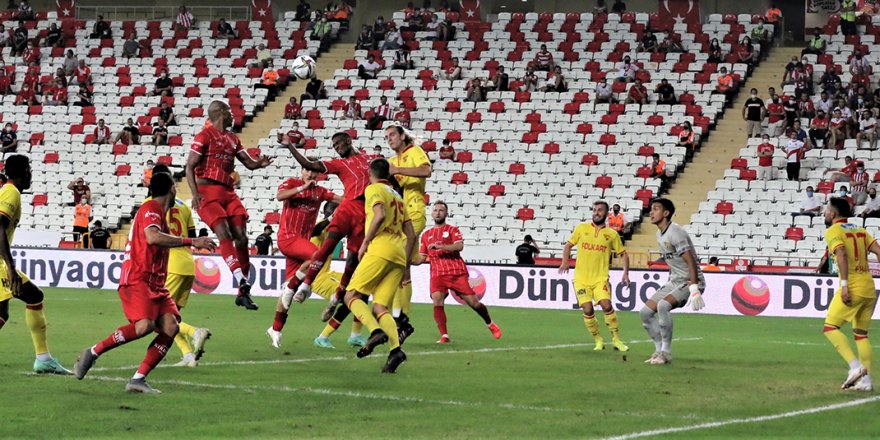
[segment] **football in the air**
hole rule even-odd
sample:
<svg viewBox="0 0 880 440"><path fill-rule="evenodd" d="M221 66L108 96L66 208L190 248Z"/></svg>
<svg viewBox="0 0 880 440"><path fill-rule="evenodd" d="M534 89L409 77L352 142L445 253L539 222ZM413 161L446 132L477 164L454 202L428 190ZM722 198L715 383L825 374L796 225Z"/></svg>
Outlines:
<svg viewBox="0 0 880 440"><path fill-rule="evenodd" d="M310 56L298 56L293 62L291 69L294 75L298 78L304 80L314 77L316 70L316 63Z"/></svg>

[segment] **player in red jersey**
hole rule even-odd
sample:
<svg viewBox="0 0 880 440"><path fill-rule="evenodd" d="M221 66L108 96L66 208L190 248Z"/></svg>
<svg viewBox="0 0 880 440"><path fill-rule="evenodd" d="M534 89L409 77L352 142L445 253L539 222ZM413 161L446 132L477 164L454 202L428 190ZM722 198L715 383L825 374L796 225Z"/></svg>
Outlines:
<svg viewBox="0 0 880 440"><path fill-rule="evenodd" d="M234 162L236 158L250 170L266 167L272 163L271 159L262 155L253 158L247 153L236 135L227 131L232 125L233 119L229 106L221 101L213 101L208 107L208 117L211 124L196 135L186 164L186 179L193 194L192 205L204 222L213 230L219 241L219 250L239 286L239 292L234 303L249 310L255 310L259 307L251 300L248 276L250 267L248 240L246 230L248 214L240 199L233 189L233 180Z"/></svg>
<svg viewBox="0 0 880 440"><path fill-rule="evenodd" d="M147 349L146 356L125 389L130 392L159 393L144 380L146 376L164 358L178 331L179 314L178 309L165 287L169 248L187 246L214 251L215 243L207 237L195 238L185 238L171 235L165 219L168 210L174 205L176 193L173 180L169 174L158 173L153 175L150 184L152 199L142 204L131 226L119 283L119 293L124 313L129 323L119 328L107 338L82 352L74 365L74 374L81 380L102 354L116 347L141 338L154 332L158 333Z"/></svg>
<svg viewBox="0 0 880 440"><path fill-rule="evenodd" d="M320 205L325 201L342 202L341 197L318 185L316 181L317 173L303 167L301 178L289 178L278 187L277 200L283 202L283 209L277 239L277 247L286 258L286 285L279 299L273 324L267 331L275 348L280 347L281 335L292 301L304 302L305 297L294 297L298 282L306 276L305 270L311 261L312 256L318 249L310 240L319 212ZM313 161L317 159L308 158Z"/></svg>
<svg viewBox="0 0 880 440"><path fill-rule="evenodd" d="M441 336L437 343L444 344L451 342L447 329L444 302L450 291L455 293L483 319L495 339L501 338L502 334L501 329L491 320L487 307L481 303L469 283L469 277L466 265L460 254L464 247L463 237L459 229L446 223L448 208L445 202L438 201L433 204L432 217L436 225L422 233L420 247L421 263L430 262L430 291L434 306L434 318L440 332Z"/></svg>

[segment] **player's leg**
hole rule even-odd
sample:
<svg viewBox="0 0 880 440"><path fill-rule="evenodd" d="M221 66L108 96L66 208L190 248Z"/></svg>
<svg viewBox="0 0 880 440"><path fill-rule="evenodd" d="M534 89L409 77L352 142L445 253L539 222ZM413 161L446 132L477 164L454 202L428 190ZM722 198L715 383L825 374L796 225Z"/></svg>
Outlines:
<svg viewBox="0 0 880 440"><path fill-rule="evenodd" d="M9 299L0 300L0 330L5 324L9 318L8 308L9 306Z"/></svg>
<svg viewBox="0 0 880 440"><path fill-rule="evenodd" d="M627 352L629 348L621 341L619 334L619 321L611 302L610 298L603 298L599 300L599 304L603 311L605 323L611 333L613 346L617 350Z"/></svg>
<svg viewBox="0 0 880 440"><path fill-rule="evenodd" d="M289 310L293 297L293 291L286 287L278 298L272 326L265 331L269 337L274 348L280 348L281 344L282 331L287 321ZM285 241L278 244L281 253L285 256L286 264L285 272L286 276L285 287L293 276L293 272L298 270L302 261L293 257L292 249L293 245L293 241Z"/></svg>
<svg viewBox="0 0 880 440"><path fill-rule="evenodd" d="M179 330L178 324L179 320L176 307L168 297L167 304L161 305L162 313L158 318L156 322L156 330L157 334L148 347L145 357L136 372L128 383L125 388L127 392L159 393L159 391L151 387L146 381L146 376L162 361Z"/></svg>
<svg viewBox="0 0 880 440"><path fill-rule="evenodd" d="M390 308L403 279L405 267L397 264L387 263L385 271L374 292L373 312L382 328L388 336L390 351L385 365L382 370L383 373L395 373L398 367L407 359L400 346L401 342L397 334L397 324L392 315Z"/></svg>
<svg viewBox="0 0 880 440"><path fill-rule="evenodd" d="M854 319L858 310L856 307L845 304L840 296L840 291L835 293L829 306L823 328L824 335L847 364L849 368L849 372L847 377L842 386L843 390L849 388L855 384L861 377L867 375L867 370L858 358L856 354L853 350L847 337L839 328L846 322L853 322L855 330Z"/></svg>
<svg viewBox="0 0 880 440"><path fill-rule="evenodd" d="M120 327L103 340L81 352L74 365L73 372L77 379L82 380L86 374L100 356L109 351L120 346L141 338L151 333L155 330L155 325L154 320L147 318L134 321L130 320L128 324ZM120 292L120 298L124 295L121 287ZM124 305L126 300L123 300Z"/></svg>
<svg viewBox="0 0 880 440"><path fill-rule="evenodd" d="M442 291L438 291L432 286L431 290L432 290L431 296L433 304L433 314L436 325L440 334L440 339L436 342L439 344L443 344L450 343L451 341L448 334L447 323L447 317L445 311L444 302L449 293Z"/></svg>
<svg viewBox="0 0 880 440"><path fill-rule="evenodd" d="M575 284L575 290L578 303L582 309L583 313L583 321L585 326L594 339L595 343L594 351L599 351L604 350L604 341L600 334L599 329L598 322L595 317L593 302L593 292L589 285Z"/></svg>
<svg viewBox="0 0 880 440"><path fill-rule="evenodd" d="M297 289L302 281L306 276L306 272L312 261L312 257L318 250L316 246L308 240L301 238L286 240L278 244L281 251L288 259L288 264L286 270L286 282L281 295L283 308L288 311L293 301L300 303L304 302L309 296L306 291L300 292ZM321 271L316 278L320 278Z"/></svg>
<svg viewBox="0 0 880 440"><path fill-rule="evenodd" d="M671 363L671 346L673 335L673 319L670 312L684 303L679 299L682 295L682 291L688 292L686 286L676 290L657 302L657 316L661 337L661 353L664 363Z"/></svg>
<svg viewBox="0 0 880 440"><path fill-rule="evenodd" d="M658 296L656 292L653 298L645 302L644 306L640 309L640 317L643 323L643 326L655 345L655 350L651 357L644 362L648 363L652 363L655 358L659 355L662 346L662 342L657 314L657 301L660 300L654 298Z"/></svg>
<svg viewBox="0 0 880 440"><path fill-rule="evenodd" d="M480 301L470 284L467 275L463 274L454 278L450 287L453 292L457 293L462 300L481 317L495 339L500 339L502 335L500 327L495 323L492 320L487 307Z"/></svg>
<svg viewBox="0 0 880 440"><path fill-rule="evenodd" d="M184 280L182 279L186 276L172 273L167 273L165 286L178 308L181 309L185 306L188 299L188 291L184 297L182 292ZM175 337L174 342L182 354L183 359L179 365L182 366L188 361L195 362L194 358L193 350L182 327L186 325L188 330L193 327L188 324L180 323L181 330Z"/></svg>
<svg viewBox="0 0 880 440"><path fill-rule="evenodd" d="M868 336L868 332L870 328L871 320L876 304L876 299L859 298L863 301L860 305L859 310L856 314L853 320L853 331L859 359L867 373L852 388L861 391L873 391L873 386L870 374L872 370L873 351Z"/></svg>
<svg viewBox="0 0 880 440"><path fill-rule="evenodd" d="M394 296L394 303L392 306L392 314L399 328L399 332L401 343L414 333L414 328L410 322L409 316L411 305L412 289L413 287L411 281L405 284L400 286ZM410 216L415 235L416 243L418 243L421 235L426 225L425 211L424 207L418 211L420 214ZM420 258L418 246L413 247L412 261L416 261Z"/></svg>
<svg viewBox="0 0 880 440"><path fill-rule="evenodd" d="M25 315L25 320L31 335L36 357L33 367L34 371L38 373L73 374L63 366L50 354L47 343L47 327L43 304L44 294L35 284L31 282L22 274L23 280L18 298L26 304Z"/></svg>
<svg viewBox="0 0 880 440"><path fill-rule="evenodd" d="M256 310L259 308L257 304L253 302L250 293L251 286L248 280L250 267L248 241L246 227L248 217L236 195L233 202L233 206L230 210L230 216L228 219L228 224L235 254L239 263L242 276L242 280L239 283L239 291L236 300L236 305L244 307L248 310ZM239 212L244 211L244 214Z"/></svg>
<svg viewBox="0 0 880 440"><path fill-rule="evenodd" d="M359 319L371 332L368 342L358 353L358 357L363 357L369 355L377 345L387 342L388 336L383 330L366 302L366 295L376 291L376 287L385 274L387 261L378 257L366 255L356 270L344 298L344 302L353 315Z"/></svg>
<svg viewBox="0 0 880 440"><path fill-rule="evenodd" d="M357 249L353 251L349 242L348 250L349 252L346 258L344 270L339 279L339 283L335 294L331 299L327 307L323 310L321 318L322 322L327 322L331 317L336 316L340 324L348 314L342 311L338 316L336 313L339 298L344 295L353 276L359 264ZM350 235L348 240L351 241ZM304 290L302 288L298 290Z"/></svg>

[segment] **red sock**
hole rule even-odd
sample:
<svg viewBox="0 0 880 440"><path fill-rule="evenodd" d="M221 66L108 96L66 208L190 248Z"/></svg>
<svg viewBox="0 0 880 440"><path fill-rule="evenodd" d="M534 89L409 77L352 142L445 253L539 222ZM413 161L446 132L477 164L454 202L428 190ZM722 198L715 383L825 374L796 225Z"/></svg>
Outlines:
<svg viewBox="0 0 880 440"><path fill-rule="evenodd" d="M236 248L238 257L238 261L242 270L242 273L246 279L249 275L250 264L249 257L249 249L246 247L242 248L244 249Z"/></svg>
<svg viewBox="0 0 880 440"><path fill-rule="evenodd" d="M336 329L340 326L340 322L334 318L331 318L328 322L328 324L331 328Z"/></svg>
<svg viewBox="0 0 880 440"><path fill-rule="evenodd" d="M219 239L219 246L220 252L229 269L233 272L238 269L241 269L241 265L237 256L237 252L232 239Z"/></svg>
<svg viewBox="0 0 880 440"><path fill-rule="evenodd" d="M311 285L327 258L334 250L339 240L332 237L328 236L320 248L315 253L312 257L313 261L310 265L306 276L303 282Z"/></svg>
<svg viewBox="0 0 880 440"><path fill-rule="evenodd" d="M289 280L287 284L287 287L292 290L296 290L302 282L303 281L298 278L295 273Z"/></svg>
<svg viewBox="0 0 880 440"><path fill-rule="evenodd" d="M445 312L444 306L434 306L434 318L441 335L445 335L448 334L447 326L446 324L447 320Z"/></svg>
<svg viewBox="0 0 880 440"><path fill-rule="evenodd" d="M151 343L147 350L146 356L136 372L145 376L160 363L167 353L168 349L172 343L174 338L173 337L163 333L159 333Z"/></svg>
<svg viewBox="0 0 880 440"><path fill-rule="evenodd" d="M285 324L288 316L287 312L280 311L276 311L274 320L272 328L275 331L281 331Z"/></svg>
<svg viewBox="0 0 880 440"><path fill-rule="evenodd" d="M347 259L345 268L343 273L341 277L340 276L339 286L344 292L347 286L351 279L354 272L357 267L358 263L357 261L352 264L351 260Z"/></svg>
<svg viewBox="0 0 880 440"><path fill-rule="evenodd" d="M134 324L129 324L119 328L113 333L105 339L94 346L93 351L98 355L124 344L132 341L138 339L137 333Z"/></svg>

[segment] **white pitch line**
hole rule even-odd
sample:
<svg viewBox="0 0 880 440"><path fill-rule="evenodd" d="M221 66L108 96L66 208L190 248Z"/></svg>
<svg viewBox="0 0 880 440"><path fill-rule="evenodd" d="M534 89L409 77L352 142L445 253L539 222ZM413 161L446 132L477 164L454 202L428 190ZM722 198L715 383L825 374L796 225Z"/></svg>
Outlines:
<svg viewBox="0 0 880 440"><path fill-rule="evenodd" d="M747 424L763 422L818 413L857 406L880 401L880 396L874 396L831 405L826 405L817 407L794 411L763 416L744 418L731 419L679 427L673 427L637 432L610 437L607 437L603 440L626 440L644 437L656 436L675 433L740 424Z"/></svg>
<svg viewBox="0 0 880 440"><path fill-rule="evenodd" d="M529 351L548 350L591 346L595 343L575 343L573 344L560 344L541 346L509 347L501 347L466 350L437 350L407 353L408 357L428 356L454 354L492 353L496 352ZM283 364L292 364L331 361L341 361L355 359L351 356L334 356L332 357L325 357L294 359L281 359L234 361L199 362L199 367L208 366L260 365ZM131 365L129 366L93 368L89 371L97 372L131 370L140 365ZM673 339L676 342L695 341L704 339L701 337ZM634 340L627 343L636 344L654 342L651 340ZM161 365L156 368L185 368L171 365Z"/></svg>

